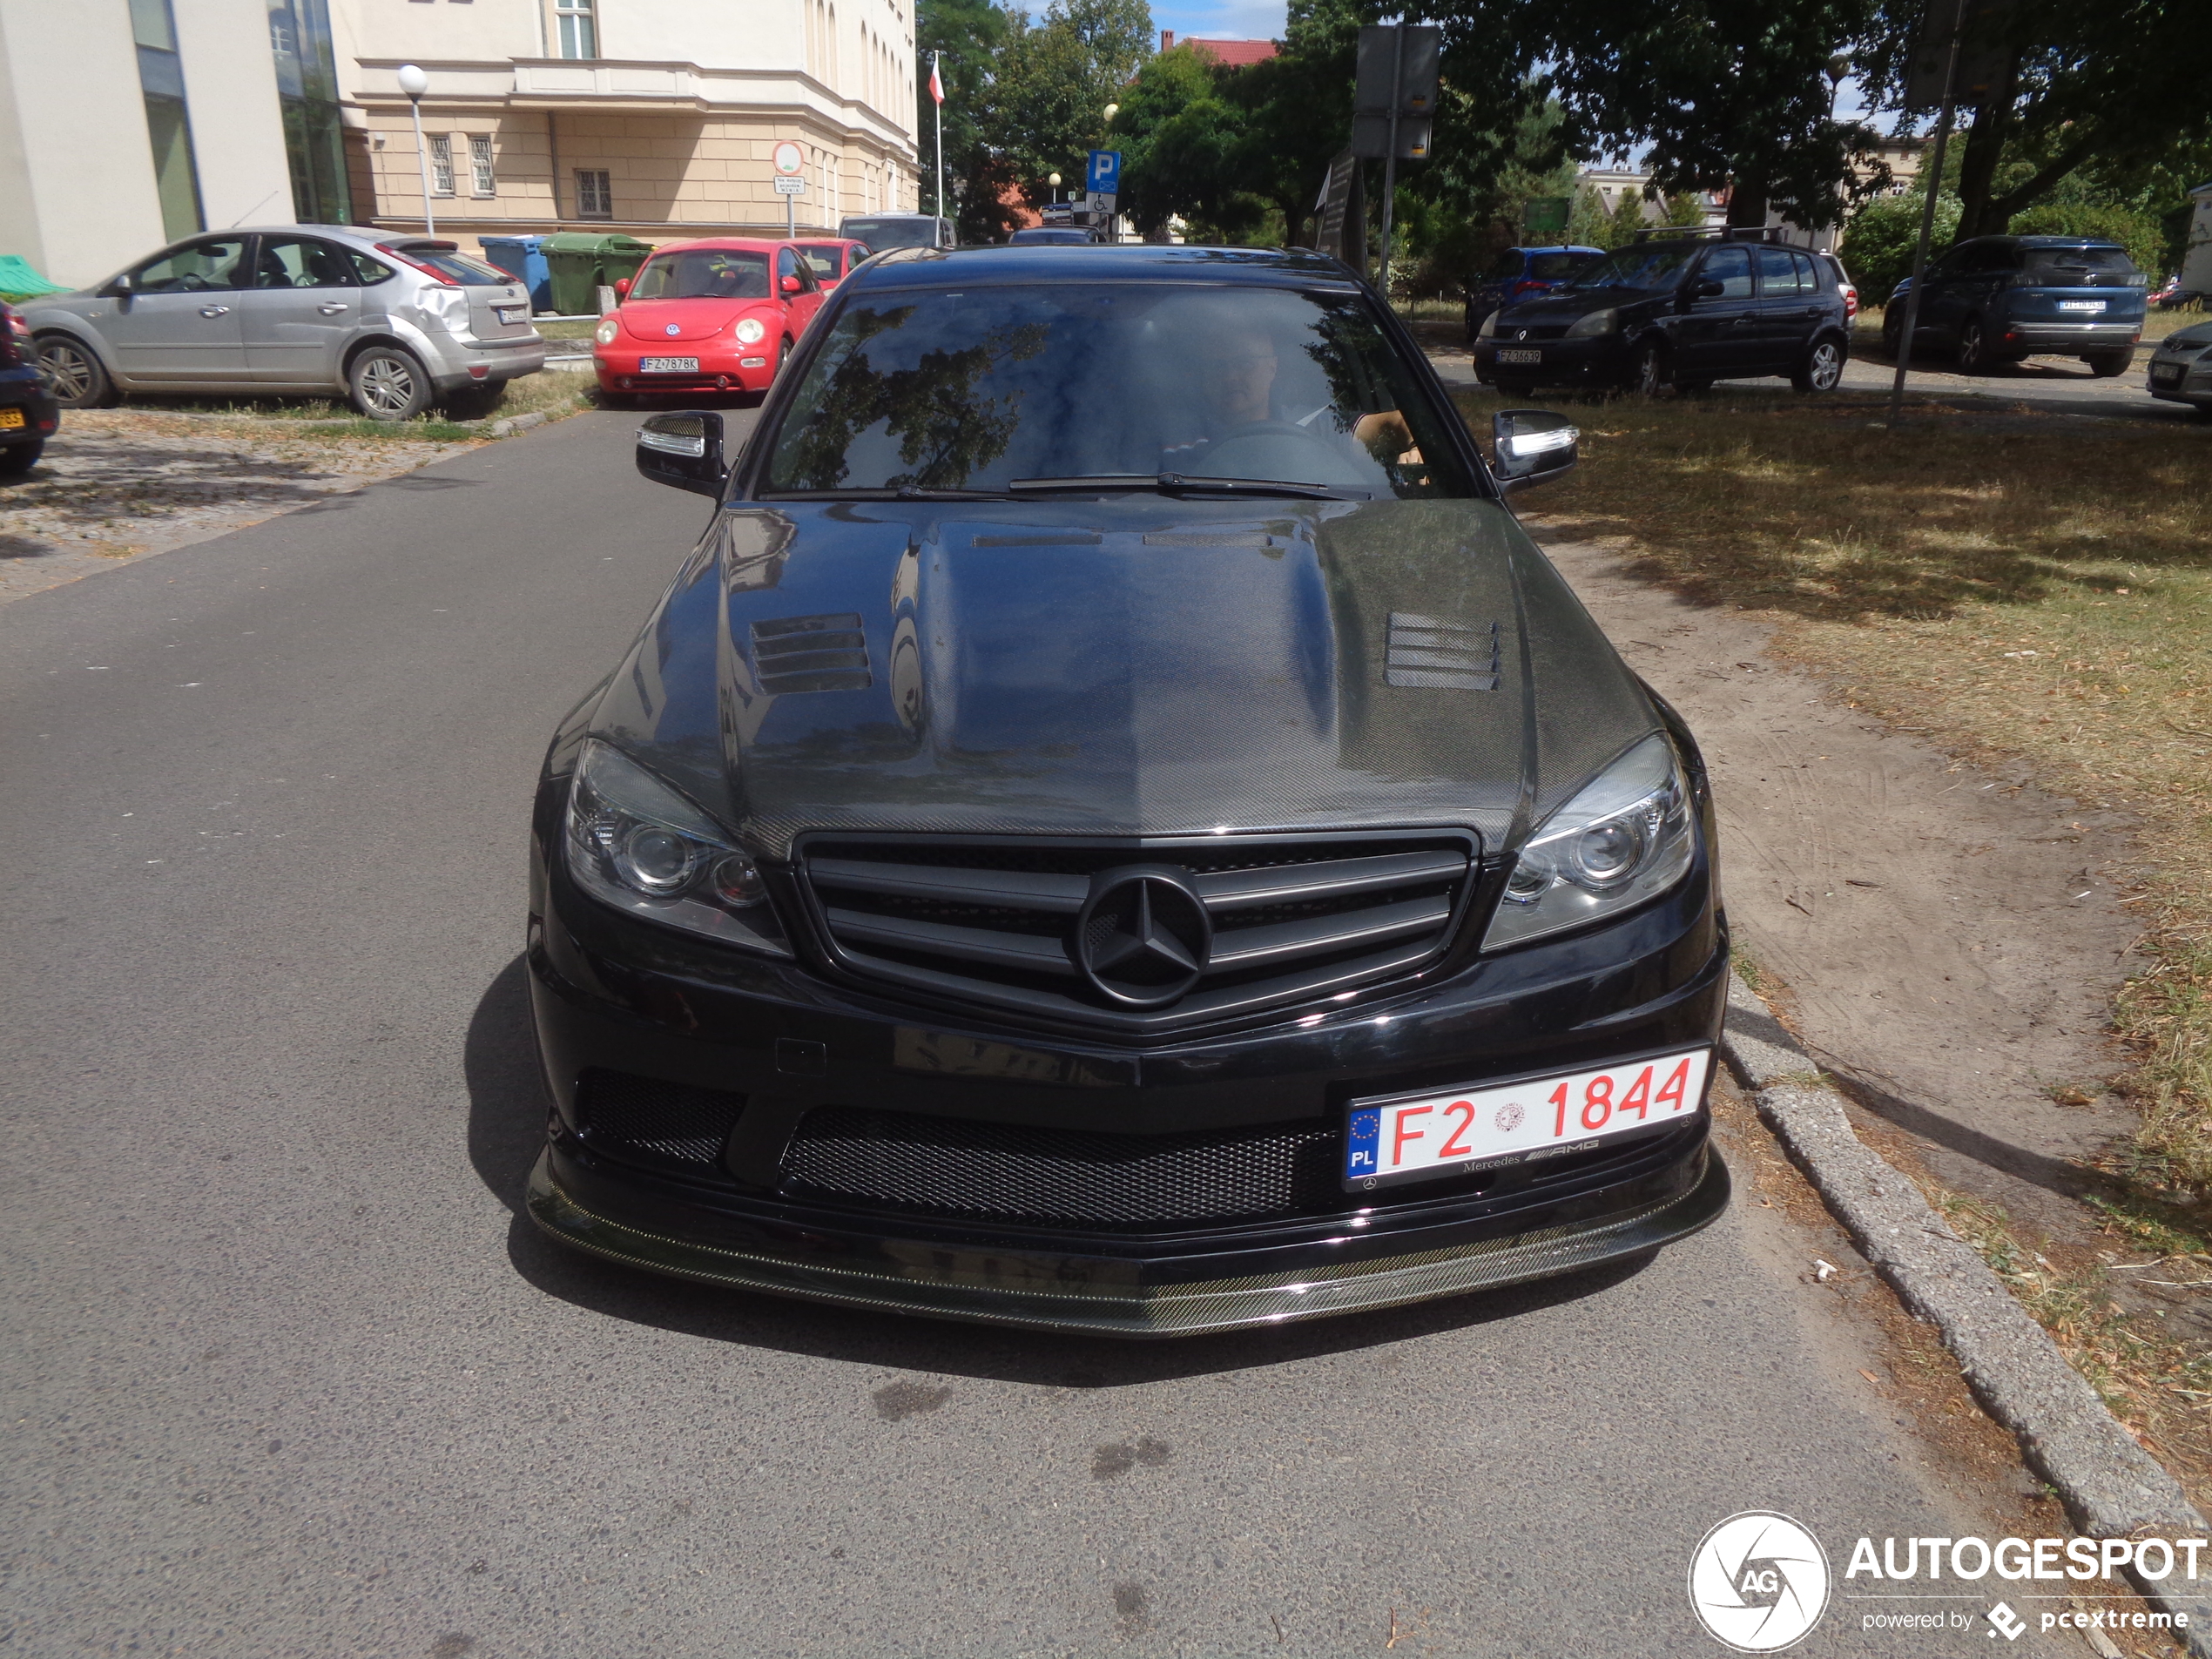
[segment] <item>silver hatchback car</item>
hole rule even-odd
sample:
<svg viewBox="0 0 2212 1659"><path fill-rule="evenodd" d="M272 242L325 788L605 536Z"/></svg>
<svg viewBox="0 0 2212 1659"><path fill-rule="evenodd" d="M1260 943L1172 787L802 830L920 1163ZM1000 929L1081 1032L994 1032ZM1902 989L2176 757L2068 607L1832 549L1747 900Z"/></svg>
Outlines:
<svg viewBox="0 0 2212 1659"><path fill-rule="evenodd" d="M439 405L455 418L475 418L496 406L506 381L543 368L547 347L533 326L527 289L509 273L459 253L455 242L346 226L289 226L202 234L175 245L92 288L40 300L22 308L55 395L66 408L98 408L129 393L341 394L370 419L401 421Z"/></svg>

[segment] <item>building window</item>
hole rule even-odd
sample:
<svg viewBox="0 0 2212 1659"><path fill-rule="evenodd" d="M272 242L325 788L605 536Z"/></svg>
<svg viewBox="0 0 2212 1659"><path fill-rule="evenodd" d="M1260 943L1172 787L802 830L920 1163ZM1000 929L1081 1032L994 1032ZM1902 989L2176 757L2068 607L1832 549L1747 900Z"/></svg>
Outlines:
<svg viewBox="0 0 2212 1659"><path fill-rule="evenodd" d="M472 173L472 194L482 199L496 195L496 183L491 137L488 135L471 135L469 140Z"/></svg>
<svg viewBox="0 0 2212 1659"><path fill-rule="evenodd" d="M271 48L274 62L295 217L302 223L347 224L353 222L337 93L334 57L326 0L266 0Z"/></svg>
<svg viewBox="0 0 2212 1659"><path fill-rule="evenodd" d="M169 0L131 0L130 9L165 236L172 241L204 228L188 111Z"/></svg>
<svg viewBox="0 0 2212 1659"><path fill-rule="evenodd" d="M604 170L576 170L575 176L577 215L581 218L611 219L612 208L610 172Z"/></svg>
<svg viewBox="0 0 2212 1659"><path fill-rule="evenodd" d="M593 0L554 0L559 57L570 59L590 59L598 57Z"/></svg>
<svg viewBox="0 0 2212 1659"><path fill-rule="evenodd" d="M426 139L430 166L432 194L448 198L455 192L451 136L444 134L431 134Z"/></svg>

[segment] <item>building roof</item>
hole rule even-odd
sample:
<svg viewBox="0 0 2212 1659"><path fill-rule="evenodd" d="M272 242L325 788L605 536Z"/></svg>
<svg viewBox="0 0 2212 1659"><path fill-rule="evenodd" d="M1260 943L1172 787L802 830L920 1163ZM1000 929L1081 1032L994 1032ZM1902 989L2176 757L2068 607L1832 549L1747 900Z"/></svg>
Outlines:
<svg viewBox="0 0 2212 1659"><path fill-rule="evenodd" d="M1186 37L1182 44L1193 47L1228 67L1242 67L1272 58L1278 54L1278 44L1272 40L1220 39ZM1177 42L1173 30L1162 30L1161 51L1172 50Z"/></svg>

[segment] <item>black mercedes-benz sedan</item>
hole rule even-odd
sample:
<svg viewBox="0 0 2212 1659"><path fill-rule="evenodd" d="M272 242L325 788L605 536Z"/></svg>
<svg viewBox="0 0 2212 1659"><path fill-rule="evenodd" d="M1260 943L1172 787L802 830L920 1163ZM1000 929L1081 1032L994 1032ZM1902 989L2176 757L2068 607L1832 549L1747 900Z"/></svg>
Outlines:
<svg viewBox="0 0 2212 1659"><path fill-rule="evenodd" d="M1412 340L1350 270L1313 253L1189 247L893 252L849 276L806 333L734 458L715 413L657 415L638 434L640 470L716 498L711 521L627 656L555 734L536 803L528 958L551 1114L529 1204L548 1232L595 1255L694 1279L863 1307L1138 1338L1257 1325L1483 1289L1647 1253L1714 1220L1729 1193L1706 1110L1727 960L1706 776L1689 731L1622 662L1502 499L1573 464L1577 435L1556 415L1507 411L1487 462Z"/></svg>

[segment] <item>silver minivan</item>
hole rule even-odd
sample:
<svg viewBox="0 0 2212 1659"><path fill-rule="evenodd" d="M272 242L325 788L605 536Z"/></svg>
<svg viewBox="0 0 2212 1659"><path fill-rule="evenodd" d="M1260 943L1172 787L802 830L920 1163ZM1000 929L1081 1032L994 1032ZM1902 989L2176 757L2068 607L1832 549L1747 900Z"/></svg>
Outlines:
<svg viewBox="0 0 2212 1659"><path fill-rule="evenodd" d="M174 245L93 287L36 300L21 308L57 398L67 408L101 407L130 392L341 395L372 420L401 421L438 405L455 418L476 418L496 406L507 381L543 368L546 345L533 326L527 289L513 275L462 253L452 241L347 226L288 226L203 234Z"/></svg>

